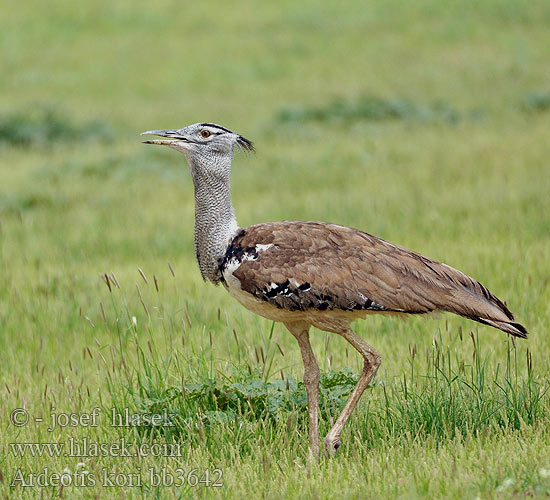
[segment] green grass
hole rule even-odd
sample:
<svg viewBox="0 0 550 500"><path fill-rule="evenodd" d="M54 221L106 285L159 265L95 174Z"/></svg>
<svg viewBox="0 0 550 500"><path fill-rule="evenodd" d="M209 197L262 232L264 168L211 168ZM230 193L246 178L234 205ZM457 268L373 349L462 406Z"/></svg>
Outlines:
<svg viewBox="0 0 550 500"><path fill-rule="evenodd" d="M0 23L1 80L0 113L0 387L2 394L0 489L1 498L353 498L546 498L550 493L550 340L550 197L549 84L550 8L545 1L420 2L265 3L81 2L56 1L5 8ZM530 332L529 341L513 343L500 332L453 316L400 319L375 317L355 324L356 331L382 354L383 364L344 431L339 457L314 464L307 461L307 431L301 359L295 340L280 326L246 312L221 288L202 283L193 257L193 185L181 154L139 144L141 130L178 127L199 121L215 121L254 140L258 154L236 155L232 177L233 199L240 225L276 220L324 220L356 227L453 265L480 280L504 300ZM183 468L223 472L223 486L174 487L85 487L9 488L16 471L41 472L47 466L51 472L79 471L79 477L101 476L101 469L127 474ZM358 355L339 337L314 330L311 339L324 375L321 430L326 433L362 365ZM181 457L15 457L9 443L67 443L71 437L109 444L120 441L179 445ZM72 426L48 432L46 420L15 428L9 420L11 410L21 407L48 420L51 411L82 414L101 407L98 427ZM112 427L111 408L143 413L168 412L175 426Z"/></svg>

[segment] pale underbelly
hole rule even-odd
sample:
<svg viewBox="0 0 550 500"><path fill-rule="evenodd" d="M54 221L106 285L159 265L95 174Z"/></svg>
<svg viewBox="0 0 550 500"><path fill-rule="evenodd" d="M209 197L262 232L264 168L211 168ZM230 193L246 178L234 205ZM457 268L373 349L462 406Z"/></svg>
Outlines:
<svg viewBox="0 0 550 500"><path fill-rule="evenodd" d="M348 324L357 319L362 319L371 314L396 314L403 315L398 313L390 313L383 311L347 311L339 309L317 310L318 309L298 310L291 310L279 308L268 302L257 298L253 295L241 289L239 281L228 273L224 275L227 289L231 296L237 300L242 306L252 312L270 320L286 323L305 322L324 330L334 330L333 326L338 329L343 324Z"/></svg>

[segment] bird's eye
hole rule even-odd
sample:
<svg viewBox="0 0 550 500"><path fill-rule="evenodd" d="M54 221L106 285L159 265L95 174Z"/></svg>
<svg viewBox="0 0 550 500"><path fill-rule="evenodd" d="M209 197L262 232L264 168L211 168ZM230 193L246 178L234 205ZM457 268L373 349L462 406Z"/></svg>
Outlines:
<svg viewBox="0 0 550 500"><path fill-rule="evenodd" d="M210 131L206 130L208 129L203 129L200 134L203 138L207 138L211 135Z"/></svg>

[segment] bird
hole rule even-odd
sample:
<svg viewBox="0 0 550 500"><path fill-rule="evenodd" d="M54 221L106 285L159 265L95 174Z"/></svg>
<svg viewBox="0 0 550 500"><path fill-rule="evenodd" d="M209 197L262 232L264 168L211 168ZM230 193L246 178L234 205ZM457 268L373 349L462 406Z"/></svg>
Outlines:
<svg viewBox="0 0 550 500"><path fill-rule="evenodd" d="M300 221L267 222L242 228L237 223L230 193L230 173L234 152L238 150L253 151L254 147L250 140L218 124L205 122L176 129L146 131L141 135L153 135L162 138L145 140L144 144L163 145L184 153L193 178L195 210L194 241L196 259L203 279L222 286L245 308L267 319L282 323L297 340L304 366L304 383L307 395L309 455L319 458L319 390L320 370L310 343L311 326L341 336L363 356L363 369L345 406L324 439L324 452L329 456L335 456L341 444L341 433L355 407L381 364L381 355L351 328L351 323L372 314L405 316L425 314L438 311L449 312L501 330L514 337L527 338L527 329L515 320L507 305L476 280L456 269L357 229L326 222Z"/></svg>

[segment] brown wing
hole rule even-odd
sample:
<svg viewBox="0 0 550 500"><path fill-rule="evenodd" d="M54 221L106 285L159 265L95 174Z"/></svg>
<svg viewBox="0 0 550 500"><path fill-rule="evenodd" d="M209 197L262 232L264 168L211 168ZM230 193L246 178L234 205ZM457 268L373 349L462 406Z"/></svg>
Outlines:
<svg viewBox="0 0 550 500"><path fill-rule="evenodd" d="M243 229L232 243L225 260L225 266L231 260L239 265L232 273L239 281L243 290L282 309L295 310L319 309L366 310L409 313L424 313L436 310L448 311L491 325L518 336L525 336L525 329L513 321L513 315L503 303L480 283L455 269L361 231L333 224L313 222L282 222L256 225Z"/></svg>

